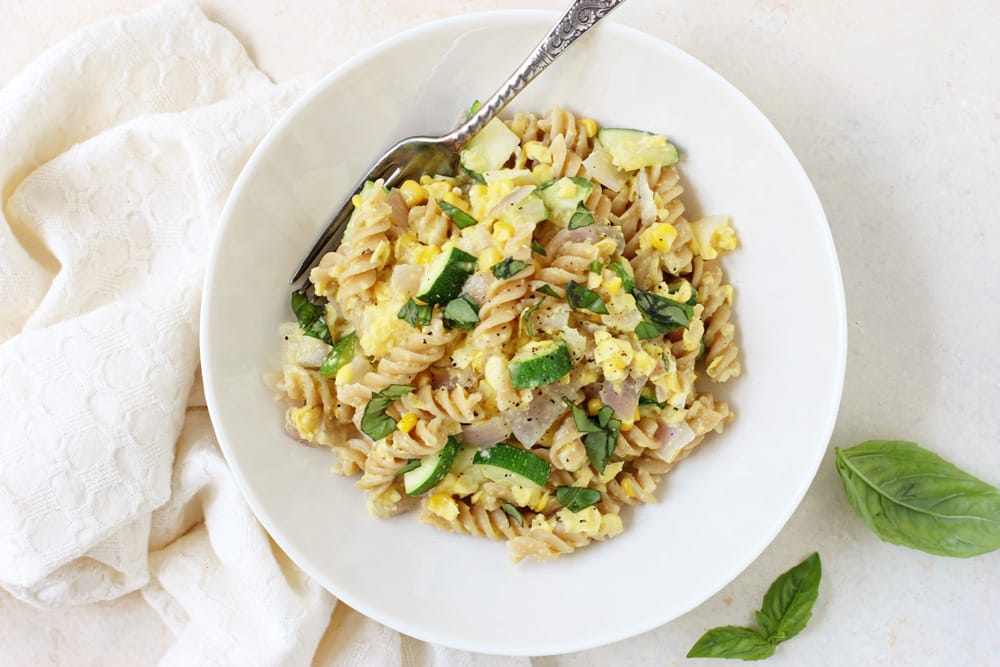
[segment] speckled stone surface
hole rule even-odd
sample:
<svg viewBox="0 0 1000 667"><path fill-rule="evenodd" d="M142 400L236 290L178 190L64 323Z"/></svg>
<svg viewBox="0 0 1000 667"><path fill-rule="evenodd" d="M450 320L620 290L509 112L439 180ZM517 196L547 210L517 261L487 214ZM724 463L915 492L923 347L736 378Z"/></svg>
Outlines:
<svg viewBox="0 0 1000 667"><path fill-rule="evenodd" d="M992 0L931 1L679 0L630 0L614 18L679 46L721 73L761 108L788 141L809 174L825 206L839 252L847 295L850 343L844 397L830 452L802 505L773 544L734 582L688 615L638 638L579 654L537 659L537 665L658 665L687 663L682 656L704 629L716 625L749 623L764 590L775 576L815 549L823 556L824 576L812 623L799 637L781 647L768 664L779 666L824 665L1000 665L1000 552L965 561L939 558L880 543L849 510L833 468L832 446L848 446L869 438L904 438L918 441L987 481L1000 485L1000 381L999 234L995 231L1000 202L1000 5ZM506 8L561 8L564 1L432 0L422 1L208 0L200 6L242 40L259 66L278 81L306 72L326 72L362 49L406 28L455 13ZM0 663L7 665L152 665L173 639L137 593L110 603L59 610L36 610L0 593ZM45 48L84 25L149 6L147 0L4 0L0 6L0 84L9 80ZM774 317L795 317L796 304L783 302L776 284ZM775 419L781 419L781 396L774 396Z"/></svg>

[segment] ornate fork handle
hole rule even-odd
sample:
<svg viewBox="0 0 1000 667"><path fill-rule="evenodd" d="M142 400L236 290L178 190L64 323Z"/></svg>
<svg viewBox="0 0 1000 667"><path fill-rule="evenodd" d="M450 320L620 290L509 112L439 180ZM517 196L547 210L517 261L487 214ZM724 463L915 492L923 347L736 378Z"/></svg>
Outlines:
<svg viewBox="0 0 1000 667"><path fill-rule="evenodd" d="M459 150L537 76L582 35L625 0L575 0L559 20L523 62L500 88L462 125L445 137L455 151Z"/></svg>

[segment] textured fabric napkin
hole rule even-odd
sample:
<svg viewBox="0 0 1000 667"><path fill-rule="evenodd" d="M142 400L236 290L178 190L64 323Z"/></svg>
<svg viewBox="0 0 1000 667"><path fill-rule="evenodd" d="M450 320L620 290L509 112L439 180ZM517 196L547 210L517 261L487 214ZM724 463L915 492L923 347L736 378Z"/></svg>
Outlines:
<svg viewBox="0 0 1000 667"><path fill-rule="evenodd" d="M493 659L422 645L344 608L332 615L336 601L294 566L271 542L244 502L217 447L203 399L198 368L197 328L203 275L214 228L230 188L258 141L309 82L302 79L276 86L255 67L236 38L192 7L174 4L88 28L48 52L0 93L0 586L35 605L56 606L112 599L139 589L177 637L163 664L309 665L322 641L320 661L337 664L485 664Z"/></svg>

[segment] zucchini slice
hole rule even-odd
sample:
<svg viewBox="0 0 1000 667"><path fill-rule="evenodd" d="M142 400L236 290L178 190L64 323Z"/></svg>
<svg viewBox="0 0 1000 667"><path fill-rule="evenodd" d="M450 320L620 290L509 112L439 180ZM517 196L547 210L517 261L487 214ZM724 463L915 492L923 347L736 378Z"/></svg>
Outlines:
<svg viewBox="0 0 1000 667"><path fill-rule="evenodd" d="M473 464L502 469L501 480L514 484L522 484L526 482L544 488L551 470L551 464L542 458L519 447L505 443L501 443L490 448L478 450L473 459Z"/></svg>
<svg viewBox="0 0 1000 667"><path fill-rule="evenodd" d="M484 172L500 169L507 161L520 143L519 137L510 130L501 120L494 118L470 140L466 147L460 153L460 160L463 167L468 170L480 174Z"/></svg>
<svg viewBox="0 0 1000 667"><path fill-rule="evenodd" d="M580 177L564 177L545 184L539 188L538 192L548 211L548 219L561 227L566 227L577 210L578 205L586 200L595 187L594 183L587 179Z"/></svg>
<svg viewBox="0 0 1000 667"><path fill-rule="evenodd" d="M531 389L554 382L558 380L569 373L572 367L572 363L566 343L562 341L540 341L527 343L511 361L508 366L508 372L514 389Z"/></svg>
<svg viewBox="0 0 1000 667"><path fill-rule="evenodd" d="M605 128L598 131L598 139L610 155L612 163L619 168L626 171L634 171L647 166L676 164L680 156L675 146L669 142L665 136L634 129L614 128Z"/></svg>
<svg viewBox="0 0 1000 667"><path fill-rule="evenodd" d="M444 305L459 295L466 281L476 269L477 259L473 256L457 248L452 248L437 255L426 268L420 284L416 298L426 303Z"/></svg>
<svg viewBox="0 0 1000 667"><path fill-rule="evenodd" d="M420 465L414 469L404 473L404 488L407 495L415 496L425 493L439 483L449 472L461 446L458 440L450 436L444 447L438 453L420 458Z"/></svg>

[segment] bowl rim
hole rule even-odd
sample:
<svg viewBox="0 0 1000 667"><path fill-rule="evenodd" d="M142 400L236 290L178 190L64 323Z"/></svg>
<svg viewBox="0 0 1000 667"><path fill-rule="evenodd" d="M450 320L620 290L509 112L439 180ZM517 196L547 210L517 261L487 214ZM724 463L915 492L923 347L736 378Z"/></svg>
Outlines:
<svg viewBox="0 0 1000 667"><path fill-rule="evenodd" d="M666 618L651 614L618 632L595 631L584 641L569 642L556 639L543 646L507 647L487 646L454 638L435 637L389 610L371 608L364 599L335 592L331 580L304 564L312 562L295 545L264 507L264 500L256 495L225 435L225 427L215 418L220 412L221 395L212 374L213 352L208 343L211 337L210 316L215 301L209 288L215 282L223 232L233 220L232 210L242 195L251 174L288 126L292 124L302 108L308 106L328 88L358 66L411 39L446 28L465 25L479 27L497 20L528 22L544 18L553 24L560 11L533 9L514 9L475 12L431 20L401 31L358 52L315 82L287 109L261 140L241 170L222 210L212 243L205 274L200 315L199 348L206 402L220 448L245 500L264 529L295 564L333 596L364 615L395 630L424 641L480 653L515 656L554 655L591 649L640 635L682 617L715 595L758 559L771 544L798 508L814 480L829 446L843 396L848 345L846 300L841 269L831 229L819 196L804 168L780 132L750 98L708 65L673 44L609 17L603 20L598 29L655 49L665 49L718 85L745 101L744 111L756 117L793 170L818 222L822 221L822 246L831 263L837 327L832 336L836 341L833 392L821 432L827 445L817 449L808 475L803 475L786 513L773 523L773 528L759 550L746 561L737 563L716 578L716 585L708 586L701 599L696 599L680 613Z"/></svg>

